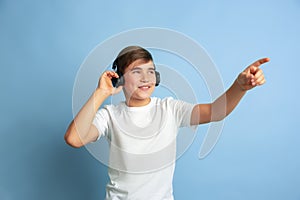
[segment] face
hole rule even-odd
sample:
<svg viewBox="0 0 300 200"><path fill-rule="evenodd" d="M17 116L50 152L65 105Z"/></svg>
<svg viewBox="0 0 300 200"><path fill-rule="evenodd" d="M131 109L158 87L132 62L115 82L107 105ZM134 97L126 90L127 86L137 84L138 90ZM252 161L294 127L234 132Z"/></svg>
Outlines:
<svg viewBox="0 0 300 200"><path fill-rule="evenodd" d="M155 74L155 69L154 65L152 61L146 62L142 59L138 59L132 63L125 69L124 76L125 83L123 87L123 88L127 103L130 106L140 106L147 105L150 101L151 94L152 94L155 88L156 79Z"/></svg>

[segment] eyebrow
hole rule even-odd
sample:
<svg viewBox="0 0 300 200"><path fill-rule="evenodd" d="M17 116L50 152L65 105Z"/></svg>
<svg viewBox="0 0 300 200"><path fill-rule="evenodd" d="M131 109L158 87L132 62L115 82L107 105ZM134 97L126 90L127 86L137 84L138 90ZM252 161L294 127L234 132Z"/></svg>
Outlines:
<svg viewBox="0 0 300 200"><path fill-rule="evenodd" d="M131 71L136 70L142 70L144 69L138 66L133 68L132 67ZM154 66L150 66L152 67L146 68L149 70L155 70Z"/></svg>

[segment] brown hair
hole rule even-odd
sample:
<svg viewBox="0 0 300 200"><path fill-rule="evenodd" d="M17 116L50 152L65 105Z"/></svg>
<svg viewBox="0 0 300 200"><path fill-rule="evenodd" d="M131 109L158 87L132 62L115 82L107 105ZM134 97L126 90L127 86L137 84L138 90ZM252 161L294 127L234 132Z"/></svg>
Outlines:
<svg viewBox="0 0 300 200"><path fill-rule="evenodd" d="M143 48L139 46L129 46L121 50L121 51L116 58L113 63L113 68L119 75L123 75L124 72L127 67L133 62L139 59L143 59L145 62L152 61L153 61L152 54L151 56L150 52Z"/></svg>

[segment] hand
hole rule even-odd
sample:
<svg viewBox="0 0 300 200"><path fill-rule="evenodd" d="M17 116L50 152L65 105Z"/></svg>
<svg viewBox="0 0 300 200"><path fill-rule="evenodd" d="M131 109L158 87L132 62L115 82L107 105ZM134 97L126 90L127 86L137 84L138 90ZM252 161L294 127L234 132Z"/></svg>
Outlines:
<svg viewBox="0 0 300 200"><path fill-rule="evenodd" d="M98 83L98 89L100 89L108 93L109 93L109 95L117 94L118 93L122 90L122 86L120 86L117 88L113 87L111 79L114 78L119 78L119 76L116 72L110 71L105 71L101 76Z"/></svg>
<svg viewBox="0 0 300 200"><path fill-rule="evenodd" d="M237 79L237 82L243 91L249 90L257 86L259 86L265 83L265 80L264 75L262 69L260 69L260 65L270 61L270 59L268 58L264 58L260 59L250 65L241 73L239 75Z"/></svg>

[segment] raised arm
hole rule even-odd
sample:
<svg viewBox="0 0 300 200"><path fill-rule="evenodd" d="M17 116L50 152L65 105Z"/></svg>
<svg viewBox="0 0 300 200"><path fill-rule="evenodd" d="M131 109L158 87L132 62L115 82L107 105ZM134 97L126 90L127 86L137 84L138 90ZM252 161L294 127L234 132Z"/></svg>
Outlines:
<svg viewBox="0 0 300 200"><path fill-rule="evenodd" d="M239 74L237 78L229 89L212 103L208 104L199 104L194 107L191 118L191 124L195 125L204 123L208 123L214 121L219 121L223 119L233 111L233 110L238 104L247 91L257 86L259 86L265 83L265 80L263 72L260 66L270 60L269 58L262 58L253 63L247 67L244 71Z"/></svg>
<svg viewBox="0 0 300 200"><path fill-rule="evenodd" d="M97 89L94 92L75 117L70 124L65 134L65 139L66 143L73 147L78 148L88 143L96 140L99 135L97 128L92 124L93 120L98 109L102 104L106 98L113 94L118 93L122 88L120 87L116 89L112 85L111 79L114 77L118 78L118 76L115 72L109 71L105 71L102 75L99 80Z"/></svg>

